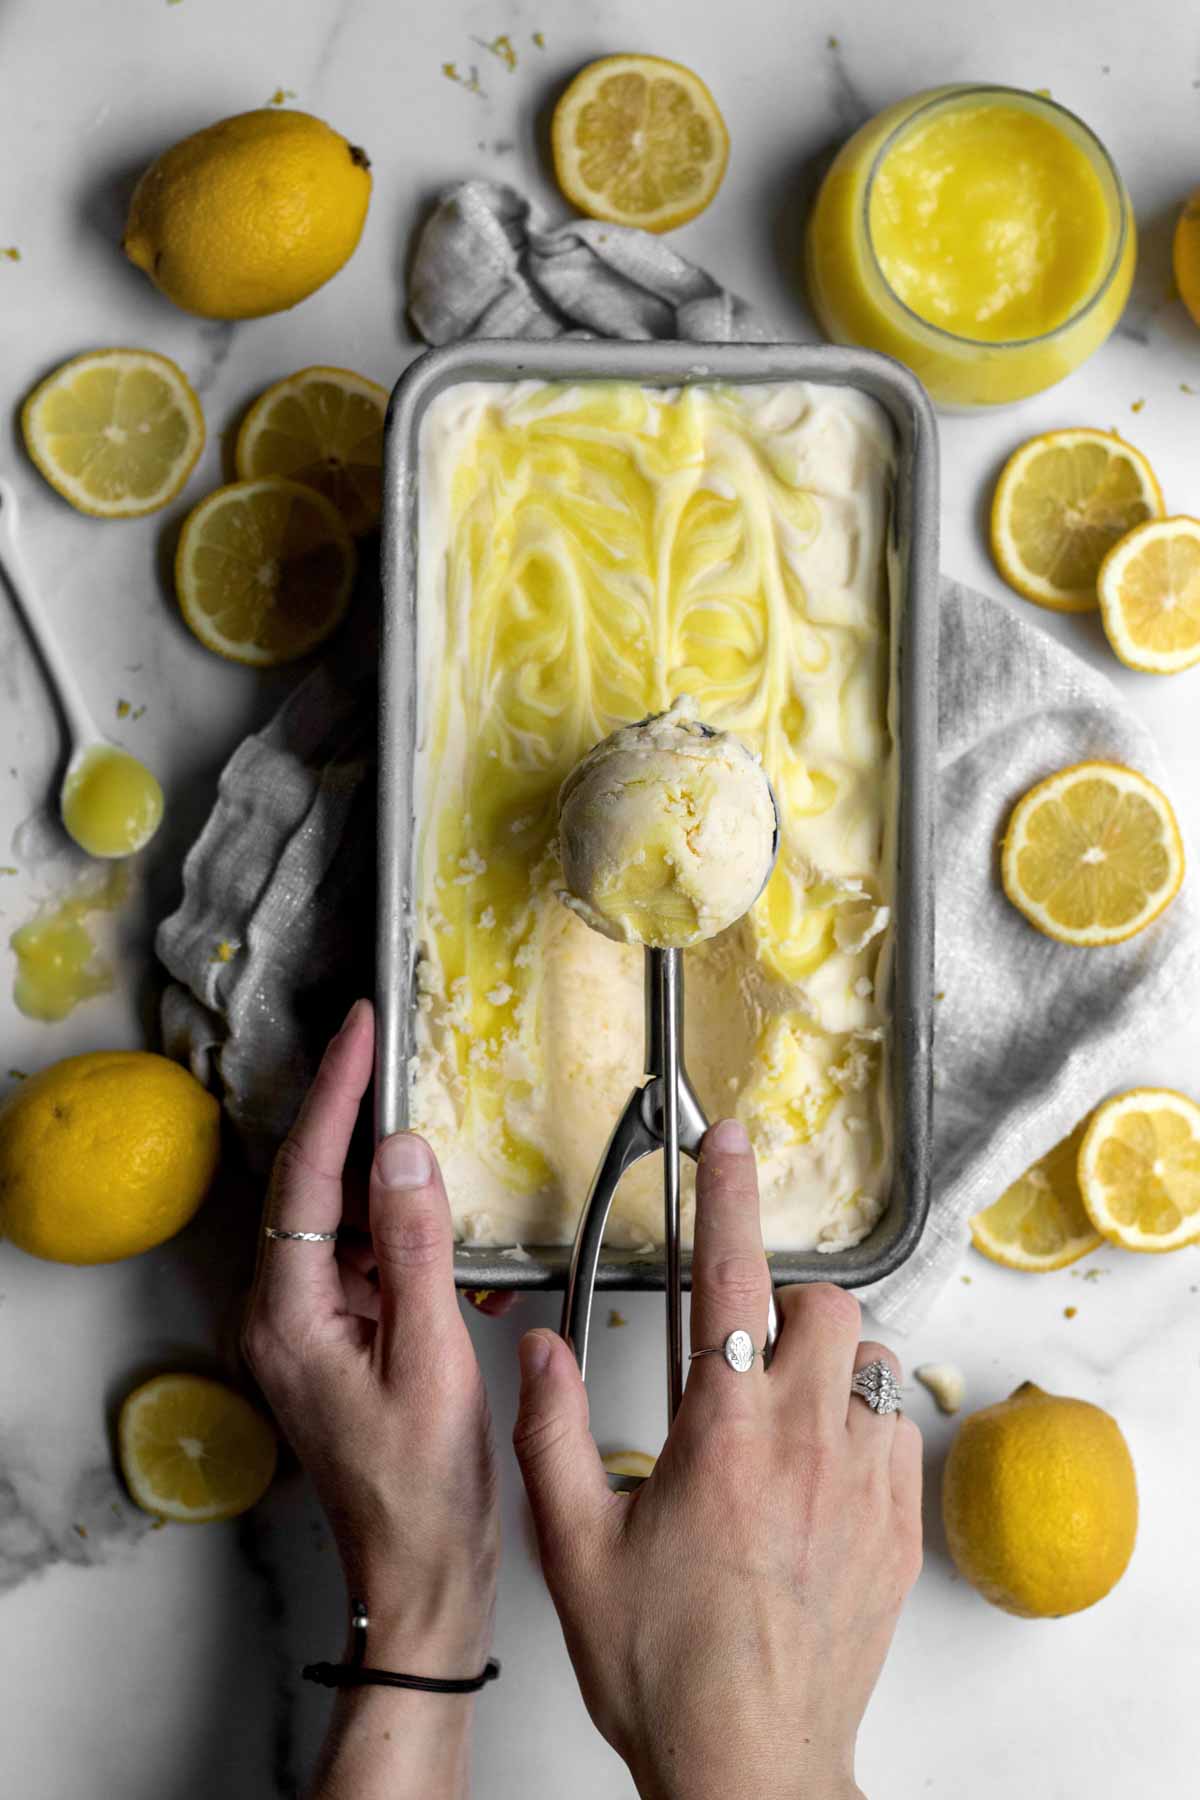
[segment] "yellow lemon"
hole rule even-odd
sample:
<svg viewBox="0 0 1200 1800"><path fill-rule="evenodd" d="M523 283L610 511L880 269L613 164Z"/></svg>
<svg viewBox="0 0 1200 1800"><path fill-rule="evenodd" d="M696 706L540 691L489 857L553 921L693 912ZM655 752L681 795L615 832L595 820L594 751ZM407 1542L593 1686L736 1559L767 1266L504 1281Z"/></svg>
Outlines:
<svg viewBox="0 0 1200 1800"><path fill-rule="evenodd" d="M1080 1193L1078 1174L1078 1152L1089 1121L1085 1118L1070 1135L1034 1164L991 1205L973 1217L969 1224L974 1245L989 1258L1008 1267L1035 1272L1052 1271L1066 1266L1100 1246L1104 1239L1091 1223Z"/></svg>
<svg viewBox="0 0 1200 1800"><path fill-rule="evenodd" d="M36 1073L11 1093L0 1108L0 1232L21 1249L47 1260L77 1264L102 1264L140 1253L170 1239L190 1221L209 1190L219 1159L219 1104L184 1067L162 1056L138 1051L107 1051L71 1057Z"/></svg>
<svg viewBox="0 0 1200 1800"><path fill-rule="evenodd" d="M236 472L241 481L274 474L316 489L330 500L354 535L377 528L380 516L383 431L389 396L388 390L350 371L314 366L273 385L252 406L239 431L235 451Z"/></svg>
<svg viewBox="0 0 1200 1800"><path fill-rule="evenodd" d="M258 1502L271 1484L277 1460L277 1441L271 1425L236 1391L215 1380L188 1374L162 1374L147 1381L126 1398L118 1420L118 1450L123 1477L136 1504L159 1517L183 1523L200 1523L235 1517Z"/></svg>
<svg viewBox="0 0 1200 1800"><path fill-rule="evenodd" d="M1200 1104L1171 1089L1137 1089L1106 1102L1097 1110L1080 1147L1078 1166L1081 1195L1093 1225L1106 1237L1128 1249L1138 1251L1169 1251L1200 1240Z"/></svg>
<svg viewBox="0 0 1200 1800"><path fill-rule="evenodd" d="M1175 815L1165 795L1142 774L1120 765L1097 761L1073 765L1038 784L1016 804L1007 828L1002 853L1002 878L1005 894L1036 928L1064 943L1094 947L1123 941L1143 929L1161 913L1178 892L1184 874L1184 853Z"/></svg>
<svg viewBox="0 0 1200 1800"><path fill-rule="evenodd" d="M1200 189L1196 189L1186 202L1177 222L1173 243L1173 265L1176 284L1184 304L1195 323L1200 327Z"/></svg>
<svg viewBox="0 0 1200 1800"><path fill-rule="evenodd" d="M1102 1409L1081 1400L1051 1395L1027 1381L1007 1400L970 1415L961 1425L944 1468L942 1503L948 1546L959 1571L993 1604L1021 1617L1061 1617L1093 1605L1113 1588L1129 1564L1136 1537L1138 1507L1135 1474L1128 1447L1116 1421Z"/></svg>
<svg viewBox="0 0 1200 1800"><path fill-rule="evenodd" d="M47 481L78 510L102 518L139 517L163 507L182 490L203 448L206 432L199 402L184 373L169 359L146 350L118 348L86 353L57 368L34 389L21 408L21 429L28 454Z"/></svg>
<svg viewBox="0 0 1200 1800"><path fill-rule="evenodd" d="M228 118L186 138L161 155L141 177L133 196L122 246L127 254L178 307L212 319L245 319L291 308L329 280L348 261L362 233L372 187L367 155L319 119L305 113L267 108Z"/></svg>
<svg viewBox="0 0 1200 1800"><path fill-rule="evenodd" d="M557 103L552 122L552 151L556 178L563 195L582 212L600 219L662 233L691 219L707 206L720 186L728 159L729 139L722 115L705 83L685 66L659 57L629 54L604 57L580 70Z"/></svg>
<svg viewBox="0 0 1200 1800"><path fill-rule="evenodd" d="M1098 606L1096 579L1105 554L1127 531L1149 519L1162 518L1165 509L1157 478L1143 454L1112 433L1086 427L1042 434L1026 442L1009 458L998 480L991 512L990 535L993 557L1002 576L1022 596L1055 611L1092 611Z"/></svg>
<svg viewBox="0 0 1200 1800"><path fill-rule="evenodd" d="M1172 674L1200 662L1200 520L1183 516L1147 521L1126 534L1106 555L1099 571L1097 587L1105 633L1118 657L1129 666L1148 673Z"/></svg>
<svg viewBox="0 0 1200 1800"><path fill-rule="evenodd" d="M185 621L206 647L230 659L259 666L272 666L304 656L325 640L339 624L349 603L356 564L354 545L344 522L332 503L315 490L274 476L225 486L203 500L185 520L175 559L176 592Z"/></svg>

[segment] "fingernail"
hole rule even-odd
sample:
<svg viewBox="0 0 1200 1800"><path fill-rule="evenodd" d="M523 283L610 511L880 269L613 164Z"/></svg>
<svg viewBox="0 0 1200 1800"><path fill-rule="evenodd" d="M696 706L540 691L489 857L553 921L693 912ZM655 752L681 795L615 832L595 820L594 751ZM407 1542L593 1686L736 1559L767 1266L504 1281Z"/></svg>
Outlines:
<svg viewBox="0 0 1200 1800"><path fill-rule="evenodd" d="M544 1372L550 1356L550 1342L544 1333L531 1333L522 1339L519 1346L519 1354L522 1376L526 1379L536 1378Z"/></svg>
<svg viewBox="0 0 1200 1800"><path fill-rule="evenodd" d="M749 1150L750 1146L748 1135L743 1125L735 1118L726 1118L718 1122L710 1131L708 1135L709 1144L716 1149L732 1153L743 1153Z"/></svg>
<svg viewBox="0 0 1200 1800"><path fill-rule="evenodd" d="M347 1013L340 1028L338 1035L342 1035L349 1030L356 1018L360 1009L365 1003L362 999L356 999L352 1004Z"/></svg>
<svg viewBox="0 0 1200 1800"><path fill-rule="evenodd" d="M385 1187L396 1189L410 1189L419 1187L428 1182L432 1173L432 1157L427 1145L419 1138L409 1133L399 1133L383 1141L379 1147L376 1157L376 1174Z"/></svg>

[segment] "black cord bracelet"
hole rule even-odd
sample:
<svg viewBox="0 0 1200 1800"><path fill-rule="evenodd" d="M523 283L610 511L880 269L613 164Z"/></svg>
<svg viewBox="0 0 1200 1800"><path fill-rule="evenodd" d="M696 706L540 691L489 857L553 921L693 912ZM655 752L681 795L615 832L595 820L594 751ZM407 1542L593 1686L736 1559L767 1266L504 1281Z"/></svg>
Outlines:
<svg viewBox="0 0 1200 1800"><path fill-rule="evenodd" d="M365 1601L356 1598L351 1609L352 1656L349 1662L341 1664L324 1662L304 1666L301 1671L302 1679L325 1687L337 1689L368 1685L385 1686L427 1693L468 1694L477 1692L500 1676L500 1663L491 1657L478 1676L459 1678L433 1678L372 1668L365 1665L366 1641L369 1618Z"/></svg>
<svg viewBox="0 0 1200 1800"><path fill-rule="evenodd" d="M463 1678L433 1678L369 1668L360 1664L333 1664L325 1662L305 1666L301 1671L303 1679L325 1687L338 1689L364 1685L378 1685L429 1693L452 1694L470 1694L478 1691L500 1675L500 1663L490 1658L479 1676Z"/></svg>

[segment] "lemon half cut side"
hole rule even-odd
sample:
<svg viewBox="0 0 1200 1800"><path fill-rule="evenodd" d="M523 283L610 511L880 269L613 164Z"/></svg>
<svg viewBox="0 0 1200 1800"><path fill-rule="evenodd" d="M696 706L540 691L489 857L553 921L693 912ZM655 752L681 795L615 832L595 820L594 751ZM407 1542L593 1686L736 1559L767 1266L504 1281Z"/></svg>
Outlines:
<svg viewBox="0 0 1200 1800"><path fill-rule="evenodd" d="M198 398L183 372L167 358L146 350L116 348L86 353L58 367L33 390L21 409L21 430L30 457L49 484L76 509L92 516L112 519L141 517L165 507L182 490L205 445L205 425Z"/></svg>
<svg viewBox="0 0 1200 1800"><path fill-rule="evenodd" d="M729 138L720 110L703 80L681 64L657 57L631 54L605 57L581 69L558 101L552 123L552 149L556 179L565 197L588 216L660 233L685 223L709 205L723 179L729 151Z"/></svg>
<svg viewBox="0 0 1200 1800"><path fill-rule="evenodd" d="M336 507L317 491L275 476L218 488L192 511L182 529L175 566L177 596L185 621L204 645L229 659L259 666L274 666L304 656L322 644L340 624L349 604L356 565L354 543Z"/></svg>
<svg viewBox="0 0 1200 1800"><path fill-rule="evenodd" d="M1115 763L1096 761L1071 766L1042 781L1017 802L1008 825L1002 852L1002 882L1008 898L1036 928L1063 943L1082 946L1110 945L1130 938L1157 918L1178 892L1184 873L1184 851L1174 812L1166 796L1141 773Z"/></svg>
<svg viewBox="0 0 1200 1800"><path fill-rule="evenodd" d="M1073 612L1097 609L1097 578L1105 555L1131 528L1164 515L1165 509L1157 478L1144 455L1115 434L1087 427L1045 433L1022 444L1003 467L993 498L990 527L991 552L1001 575L1020 595L1048 609Z"/></svg>
<svg viewBox="0 0 1200 1800"><path fill-rule="evenodd" d="M1094 1227L1110 1240L1132 1251L1166 1252L1200 1240L1200 1104L1174 1090L1143 1088L1113 1098L1098 1109L1080 1146L1079 1165L1080 1192Z"/></svg>

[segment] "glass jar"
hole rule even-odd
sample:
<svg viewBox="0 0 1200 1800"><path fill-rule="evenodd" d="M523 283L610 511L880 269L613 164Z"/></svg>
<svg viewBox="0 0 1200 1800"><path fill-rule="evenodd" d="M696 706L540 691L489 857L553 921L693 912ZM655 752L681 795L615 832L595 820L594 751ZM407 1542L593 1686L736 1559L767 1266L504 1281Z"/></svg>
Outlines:
<svg viewBox="0 0 1200 1800"><path fill-rule="evenodd" d="M1056 383L1076 368L1109 336L1128 298L1136 259L1136 230L1128 194L1106 149L1082 121L1046 97L1008 87L960 85L924 92L884 110L847 141L826 174L810 215L805 246L809 295L818 320L830 340L881 350L909 366L943 409L966 410L1014 402ZM1042 192L1021 189L1031 167ZM1012 336L1004 328L1008 314L1020 317ZM1029 257L1044 256L1030 278ZM1050 233L1075 233L1063 243Z"/></svg>

